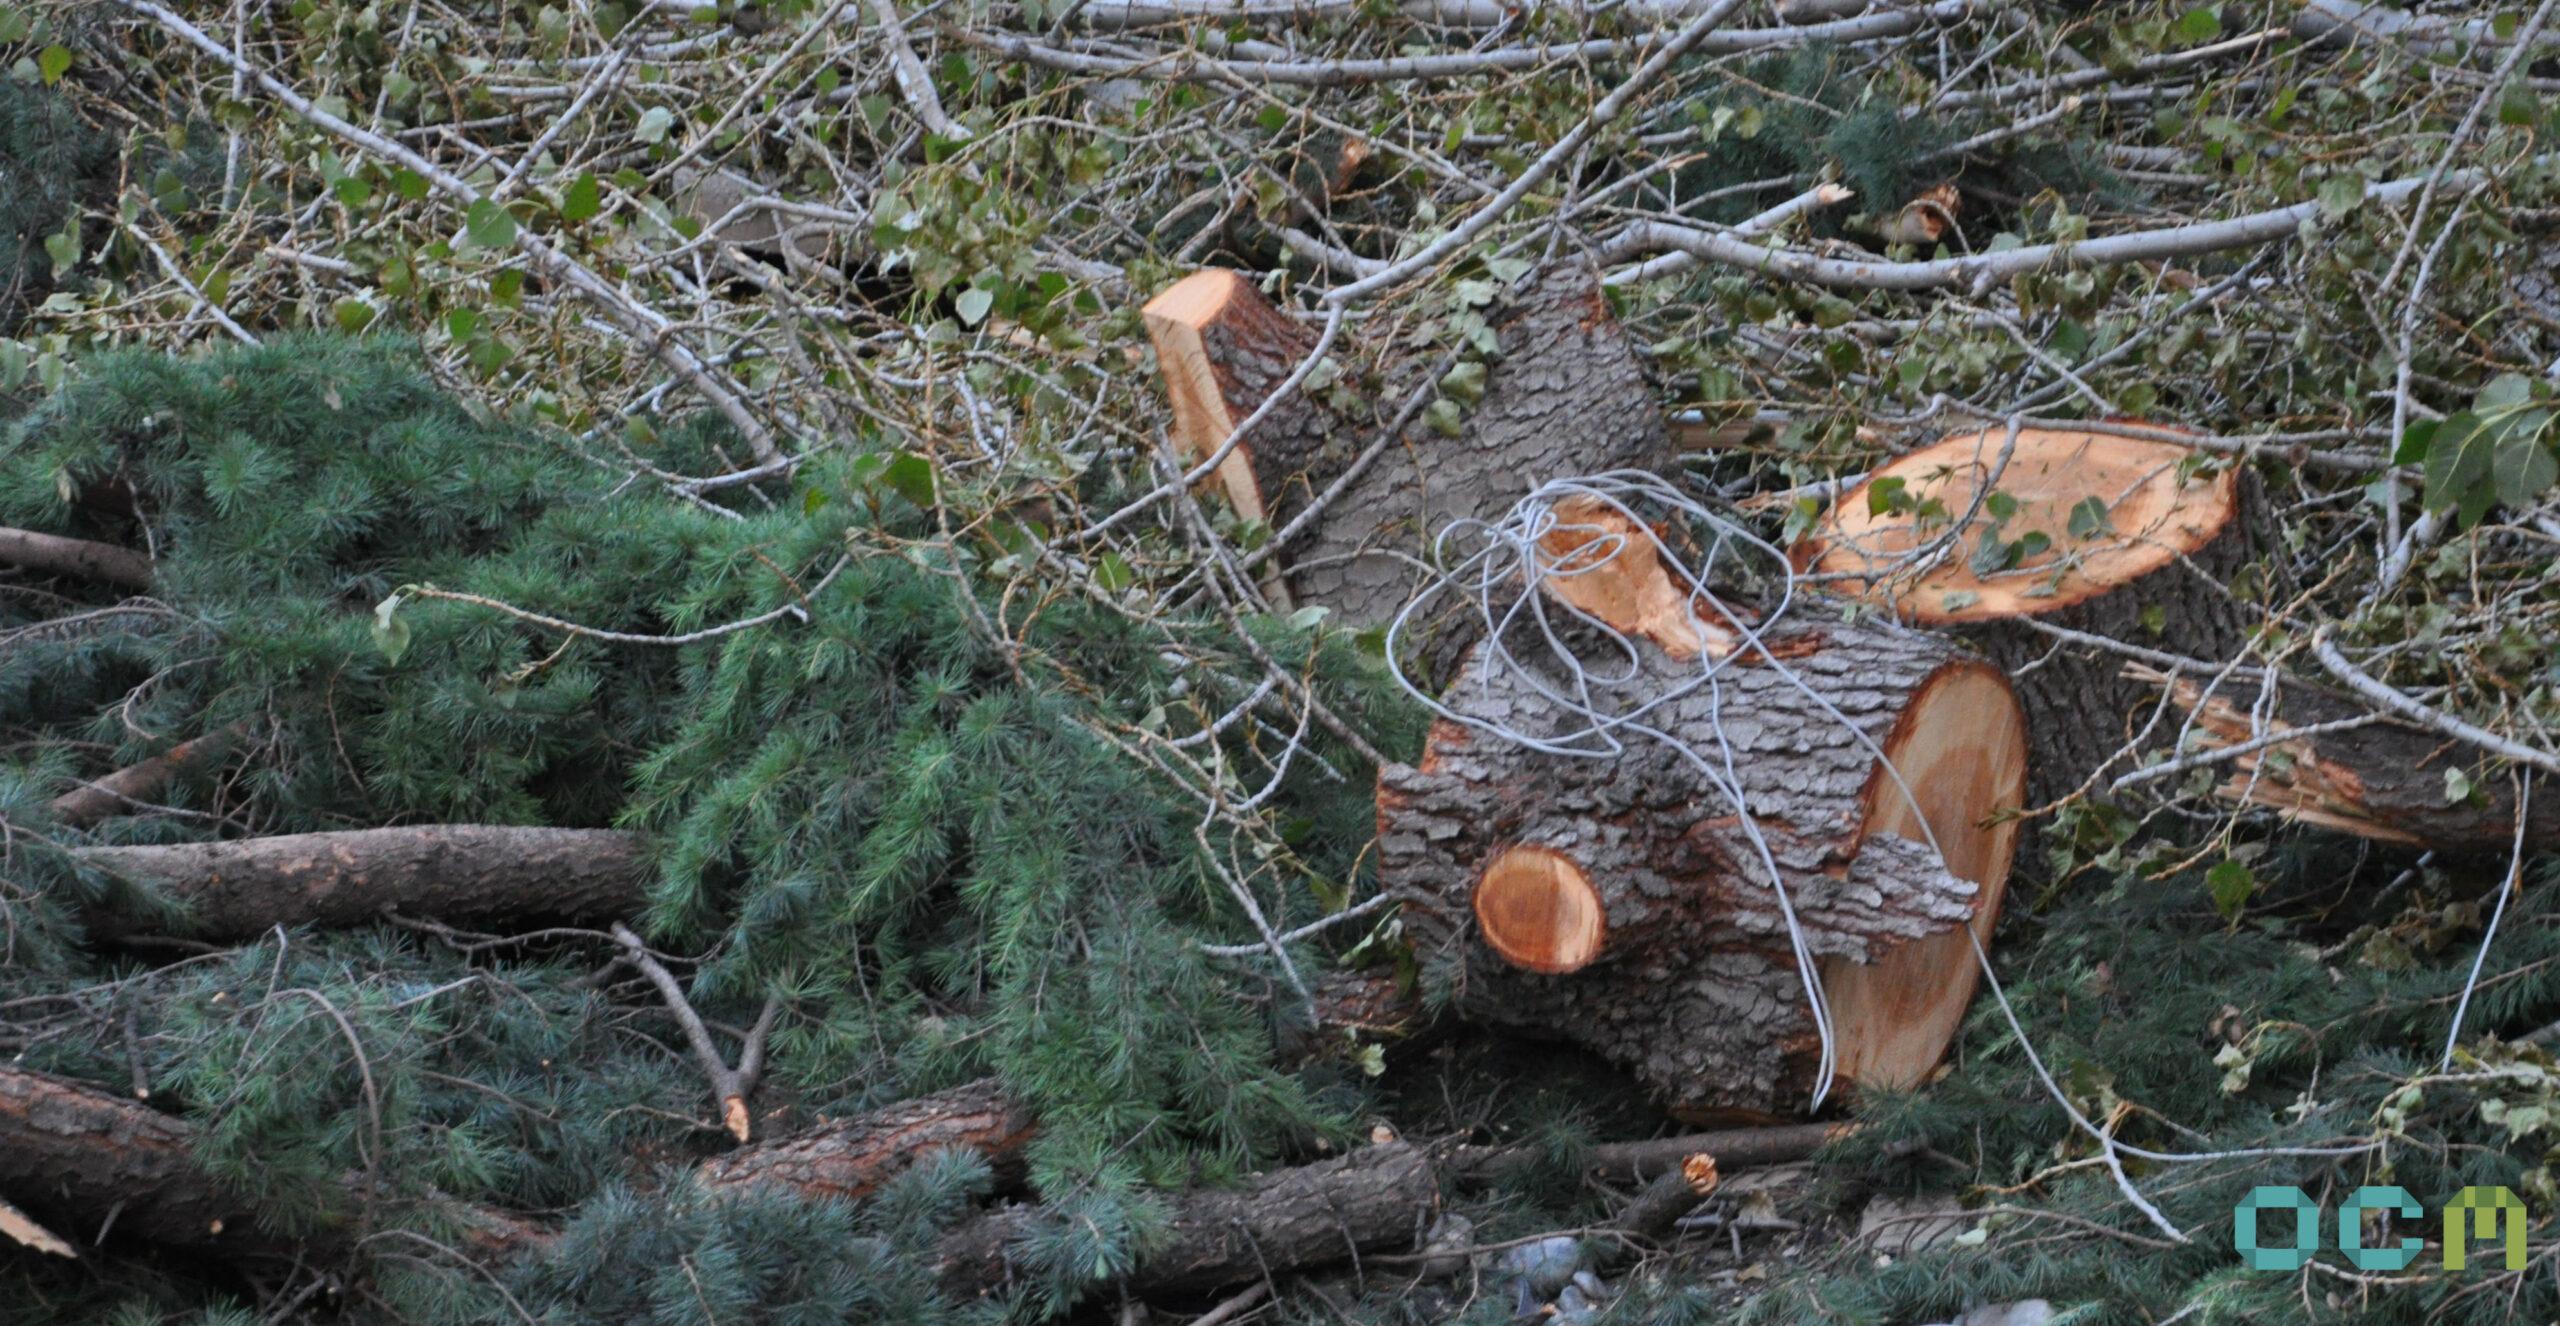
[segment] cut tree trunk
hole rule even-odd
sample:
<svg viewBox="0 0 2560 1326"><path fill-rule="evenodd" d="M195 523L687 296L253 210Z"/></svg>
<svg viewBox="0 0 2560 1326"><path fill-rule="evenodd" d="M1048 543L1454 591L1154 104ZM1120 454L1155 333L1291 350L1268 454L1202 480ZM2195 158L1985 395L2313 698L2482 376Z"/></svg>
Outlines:
<svg viewBox="0 0 2560 1326"><path fill-rule="evenodd" d="M2004 427L1955 437L1891 461L1842 496L1814 535L1795 549L1796 562L1829 590L1883 606L1906 624L1942 632L1973 646L2011 675L2026 714L2031 743L2028 797L2035 806L2069 797L2128 746L2158 708L2158 692L2123 675L2123 659L2100 649L2065 643L2029 624L2036 622L2216 663L2239 657L2249 633L2250 612L2232 590L2253 555L2248 476L2241 468L2199 469L2200 454L2175 444L2078 431L2021 429L2012 448ZM1985 490L2006 497L1996 511Z"/></svg>
<svg viewBox="0 0 2560 1326"><path fill-rule="evenodd" d="M1828 993L1840 1076L1857 1085L1909 1086L1933 1070L1958 1026L1979 973L1967 926L1988 942L2010 865L2026 750L2018 703L1998 670L1929 636L1846 624L1763 626L1763 647L1736 648L1732 632L1698 619L1644 537L1629 535L1594 568L1561 559L1547 589L1620 631L1626 644L1581 652L1579 680L1543 646L1505 636L1514 667L1466 666L1418 764L1380 772L1380 879L1398 898L1428 980L1446 982L1470 1019L1576 1041L1628 1069L1681 1117L1772 1116L1808 1105L1818 1077L1820 1039L1779 898L1751 832L1761 833ZM1619 728L1625 749L1611 755L1588 739L1592 720L1556 701L1580 684L1605 715L1641 714L1651 733ZM1519 739L1600 750L1599 757L1544 753ZM1749 817L1717 783L1737 784ZM1719 656L1710 683L1701 655Z"/></svg>
<svg viewBox="0 0 2560 1326"><path fill-rule="evenodd" d="M641 839L616 831L499 826L440 825L304 834L194 844L87 848L73 854L83 863L150 886L187 909L187 935L214 940L245 940L280 925L338 928L367 924L394 912L455 922L544 918L579 922L632 916L641 903L647 874ZM138 927L139 918L107 913L93 921L93 932L110 939Z"/></svg>
<svg viewBox="0 0 2560 1326"><path fill-rule="evenodd" d="M2192 721L2183 749L2190 754L2283 738L2222 761L2214 792L2228 802L2270 807L2299 822L2384 842L2429 848L2458 855L2505 856L2514 849L2519 829L2517 788L2508 773L2487 767L2494 762L2466 743L2373 715L2370 708L2300 681L2281 681L2261 720L2251 717L2262 701L2259 685L2234 683L2211 693L2196 679L2151 673L2150 681L2167 686L2169 702ZM2541 774L2526 773L2533 785L2521 838L2528 854L2560 849L2560 786ZM2448 795L2467 783L2466 795Z"/></svg>
<svg viewBox="0 0 2560 1326"><path fill-rule="evenodd" d="M1443 436L1413 418L1398 437L1385 434L1441 362L1438 354L1391 351L1373 374L1353 367L1368 358L1338 344L1331 355L1364 406L1354 417L1331 408L1335 393L1298 391L1276 406L1225 459L1212 477L1239 514L1282 533L1313 508L1317 514L1277 552L1293 603L1331 608L1339 621L1371 627L1392 620L1427 580L1431 541L1454 520L1495 520L1543 481L1620 469L1674 470L1677 457L1626 334L1609 311L1594 271L1558 264L1485 313L1500 346L1456 437ZM1150 302L1144 311L1173 404L1175 434L1194 464L1218 451L1315 346L1317 335L1281 312L1236 272L1210 270L1185 279ZM1426 623L1422 648L1434 658L1453 659L1465 643L1461 620Z"/></svg>
<svg viewBox="0 0 2560 1326"><path fill-rule="evenodd" d="M138 590L148 590L154 581L150 558L122 546L11 528L0 528L0 563L43 573L91 580Z"/></svg>

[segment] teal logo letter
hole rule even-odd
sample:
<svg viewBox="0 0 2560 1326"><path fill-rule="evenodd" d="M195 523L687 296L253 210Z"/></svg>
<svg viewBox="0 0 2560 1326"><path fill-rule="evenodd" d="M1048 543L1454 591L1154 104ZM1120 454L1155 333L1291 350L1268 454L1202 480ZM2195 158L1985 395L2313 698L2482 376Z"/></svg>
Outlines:
<svg viewBox="0 0 2560 1326"><path fill-rule="evenodd" d="M2296 1188L2270 1185L2253 1188L2249 1199L2235 1210L2235 1246L2251 1269L2265 1271L2287 1271L2303 1267L2317 1250L2321 1223L2319 1209L2310 1198ZM2292 1247L2271 1249L2259 1246L2258 1217L2261 1210L2288 1210L2294 1213L2296 1227L2291 1238ZM2521 1239L2522 1220L2515 1226Z"/></svg>
<svg viewBox="0 0 2560 1326"><path fill-rule="evenodd" d="M2408 1267L2422 1251L2422 1240L2414 1236L2401 1239L2397 1248L2366 1249L2362 1243L2362 1213L2369 1210L2390 1210L2405 1218L2421 1218L2424 1210L2406 1190L2396 1186L2367 1186L2358 1188L2348 1203L2340 1210L2338 1220L2338 1244L2349 1262L2365 1271L2395 1271Z"/></svg>
<svg viewBox="0 0 2560 1326"><path fill-rule="evenodd" d="M2472 1238L2504 1241L2506 1269L2519 1271L2526 1266L2525 1234L2526 1210L2520 1199L2504 1186L2476 1186L2464 1188L2444 1210L2444 1266L2451 1270L2464 1270L2468 1243ZM2470 1213L2468 1239L2464 1227L2464 1213Z"/></svg>

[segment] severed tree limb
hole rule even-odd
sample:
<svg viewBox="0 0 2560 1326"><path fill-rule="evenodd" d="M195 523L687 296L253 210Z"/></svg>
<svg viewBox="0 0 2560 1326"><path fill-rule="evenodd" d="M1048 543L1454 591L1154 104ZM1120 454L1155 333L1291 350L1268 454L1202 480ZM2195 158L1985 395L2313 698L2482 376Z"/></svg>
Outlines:
<svg viewBox="0 0 2560 1326"><path fill-rule="evenodd" d="M1499 1180L1538 1162L1532 1149L1463 1146L1450 1149L1399 1141L1370 1146L1336 1158L1273 1172L1238 1190L1187 1193L1174 1198L1165 1241L1119 1282L1131 1293L1198 1293L1410 1246L1453 1190ZM1668 1173L1693 1192L1697 1179L1685 1176L1684 1161L1707 1156L1706 1174L1803 1160L1850 1130L1844 1125L1812 1124L1736 1130L1596 1148L1591 1157L1595 1171L1646 1181ZM1038 1207L1020 1206L995 1210L948 1234L935 1251L936 1271L947 1292L964 1299L999 1292L1011 1281L1011 1252L1036 1235L1043 1217Z"/></svg>
<svg viewBox="0 0 2560 1326"><path fill-rule="evenodd" d="M1037 1131L1031 1114L990 1077L728 1152L703 1164L696 1172L707 1188L720 1189L773 1185L791 1188L808 1195L852 1199L863 1197L928 1154L942 1150L966 1150L986 1156L1006 1186L1020 1181L1022 1151Z"/></svg>
<svg viewBox="0 0 2560 1326"><path fill-rule="evenodd" d="M2421 729L2299 681L2284 680L2263 704L2256 686L2235 686L2210 696L2194 678L2131 668L2140 680L2167 687L2169 701L2189 716L2188 753L2118 778L2118 785L2167 777L2212 764L2229 766L2213 793L2226 802L2266 806L2293 820L2382 842L2421 846L2452 854L2489 855L2509 852L2519 825L2528 849L2542 851L2560 845L2560 793L2540 773L2526 774L2539 794L2520 807L2516 781L2496 776L2467 744ZM2449 799L2446 788L2466 779L2470 795Z"/></svg>
<svg viewBox="0 0 2560 1326"><path fill-rule="evenodd" d="M394 911L454 920L537 917L595 921L629 915L640 905L646 876L642 839L617 831L508 826L432 825L277 836L208 843L82 848L72 854L81 862L156 888L190 912L190 937L238 940L281 926L347 927L370 923ZM92 920L92 932L111 938L133 930L132 920L107 913Z"/></svg>
<svg viewBox="0 0 2560 1326"><path fill-rule="evenodd" d="M177 745L164 752L57 796L50 804L50 812L57 821L69 827L83 828L149 800L176 775L190 768L217 759L231 746L244 729L236 724Z"/></svg>
<svg viewBox="0 0 2560 1326"><path fill-rule="evenodd" d="M153 584L152 562L146 555L118 545L0 526L0 563L38 572L88 579L145 591Z"/></svg>
<svg viewBox="0 0 2560 1326"><path fill-rule="evenodd" d="M721 1107L723 1126L741 1143L747 1142L753 1129L746 1099L760 1080L768 1032L782 1009L779 999L768 999L744 1041L736 1067L730 1066L713 1043L705 1023L672 973L653 956L641 939L618 920L611 925L610 934L624 949L624 960L639 969L659 993L668 1010L680 1026Z"/></svg>
<svg viewBox="0 0 2560 1326"><path fill-rule="evenodd" d="M1843 288L1911 291L1953 288L1979 293L2017 276L2054 268L2082 268L2186 257L2284 240L2322 217L2322 203L2315 200L2226 219L2110 235L2067 244L2041 244L1952 258L1900 262L1828 258L1796 249L1767 247L1725 231L1661 222L1636 222L1603 247L1604 260L1621 262L1656 252L1685 252L1705 260L1795 281ZM2390 205L2411 197L2430 187L2427 177L2368 184L2363 200L2366 205ZM2448 171L2442 187L2467 188L2487 178L2481 170Z"/></svg>

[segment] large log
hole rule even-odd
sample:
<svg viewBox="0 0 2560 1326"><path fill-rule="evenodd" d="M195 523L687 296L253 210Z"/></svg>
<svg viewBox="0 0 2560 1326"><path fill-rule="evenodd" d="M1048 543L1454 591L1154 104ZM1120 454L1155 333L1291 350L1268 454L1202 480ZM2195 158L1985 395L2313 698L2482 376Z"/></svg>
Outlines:
<svg viewBox="0 0 2560 1326"><path fill-rule="evenodd" d="M1445 437L1414 421L1392 439L1385 434L1439 360L1430 353L1388 353L1376 375L1351 382L1368 407L1346 416L1303 389L1275 406L1212 475L1238 513L1283 532L1348 472L1357 474L1278 555L1294 602L1331 608L1343 622L1372 626L1392 619L1428 579L1428 545L1452 520L1496 518L1545 480L1621 469L1673 470L1678 459L1626 334L1610 312L1593 270L1558 264L1485 313L1500 346L1456 438ZM1277 309L1237 273L1211 270L1186 278L1147 304L1144 313L1173 404L1176 436L1196 463L1217 452L1315 346L1316 335ZM1338 346L1331 356L1350 375L1365 357ZM1436 656L1453 657L1463 640L1425 645Z"/></svg>
<svg viewBox="0 0 2560 1326"><path fill-rule="evenodd" d="M2206 457L2176 444L2091 432L2022 428L2011 446L2005 427L1950 438L1894 460L1842 495L1824 522L1793 554L1826 589L1877 604L1905 623L1961 639L2013 676L2031 736L2029 799L2039 806L2069 796L2130 742L2157 706L2158 691L2125 677L2119 656L2065 643L2027 624L2030 620L2215 662L2237 658L2250 634L2249 613L2230 588L2252 557L2247 476L2238 467L2199 467Z"/></svg>
<svg viewBox="0 0 2560 1326"><path fill-rule="evenodd" d="M1380 772L1380 879L1399 899L1427 979L1445 983L1469 1018L1579 1042L1629 1070L1682 1117L1780 1114L1810 1104L1819 1073L1820 1038L1783 911L1752 831L1766 843L1828 995L1839 1074L1853 1084L1903 1086L1924 1079L1951 1041L1978 977L1968 926L1987 943L2011 861L2026 749L2020 709L1999 670L1929 636L1847 624L1765 626L1762 647L1734 648L1730 632L1700 620L1674 587L1650 539L1623 537L1598 569L1564 563L1547 588L1623 634L1580 655L1581 677L1549 651L1505 636L1513 665L1465 667L1417 765ZM1595 757L1547 753L1536 746L1586 744L1592 719L1557 698L1581 693L1609 715L1641 714L1652 735L1624 729L1624 753ZM1718 780L1737 786L1749 816L1739 814ZM1704 682L1705 652L1725 652Z"/></svg>
<svg viewBox="0 0 2560 1326"><path fill-rule="evenodd" d="M475 825L434 825L278 836L193 844L87 848L74 853L84 863L151 886L187 908L189 935L216 940L247 939L280 925L340 928L371 923L391 911L455 922L536 917L575 921L626 918L640 906L647 874L641 838L617 831ZM110 939L130 929L133 919L107 913L93 920L92 931Z"/></svg>

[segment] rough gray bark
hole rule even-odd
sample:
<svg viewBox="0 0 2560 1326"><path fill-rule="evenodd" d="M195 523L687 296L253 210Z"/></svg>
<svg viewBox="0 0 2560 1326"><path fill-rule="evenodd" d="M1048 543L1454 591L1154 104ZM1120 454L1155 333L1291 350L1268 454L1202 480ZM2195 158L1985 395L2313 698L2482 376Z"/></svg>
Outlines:
<svg viewBox="0 0 2560 1326"><path fill-rule="evenodd" d="M1806 1104L1820 1047L1778 902L1731 806L1671 744L1631 734L1625 754L1601 759L1544 756L1503 738L1444 720L1434 726L1422 764L1380 772L1380 880L1398 898L1427 981L1446 983L1470 1019L1575 1041L1628 1069L1678 1114L1779 1113ZM1924 844L1863 831L1881 784L1877 760L1816 700L1764 662L1728 666L1719 687L1699 686L1651 713L1649 722L1715 763L1722 738L1815 954L1865 963L1894 946L1962 927L1973 917L1977 886L1948 874ZM1604 903L1608 943L1596 962L1562 977L1523 972L1500 960L1477 931L1470 896L1488 860L1519 844L1554 848L1583 866ZM1921 687L1946 669L1981 667L1928 636L1832 625L1778 636L1771 648L1869 741L1883 745ZM1517 673L1488 674L1470 663L1444 702L1461 717L1551 739L1578 726ZM1616 713L1695 681L1698 669L1647 647L1642 672L1605 703ZM1566 687L1562 673L1545 673L1547 687Z"/></svg>
<svg viewBox="0 0 2560 1326"><path fill-rule="evenodd" d="M615 831L500 826L438 825L278 836L198 844L88 848L75 853L82 862L149 886L187 908L190 934L207 939L243 939L280 925L337 928L371 923L390 911L457 922L535 917L565 920L604 920L629 916L641 903L647 873L639 837ZM93 920L93 931L110 938L129 928L131 921L107 914Z"/></svg>
<svg viewBox="0 0 2560 1326"><path fill-rule="evenodd" d="M1454 519L1497 519L1537 484L1627 467L1669 472L1678 458L1627 337L1609 310L1594 270L1567 263L1549 268L1488 313L1500 343L1480 401L1467 411L1461 435L1451 439L1415 422L1278 554L1295 602L1331 607L1342 621L1369 626L1391 620L1429 577L1425 562L1432 539ZM1398 352L1373 379L1356 384L1368 405L1352 418L1300 393L1275 409L1242 444L1269 527L1283 531L1333 484L1382 433L1441 358L1432 352ZM1200 328L1201 345L1229 414L1239 421L1260 405L1313 345L1314 336L1249 291L1230 302L1229 316ZM1454 657L1466 628L1456 617L1432 624L1440 640L1420 642L1437 657ZM1352 366L1359 356L1337 352L1335 359Z"/></svg>

